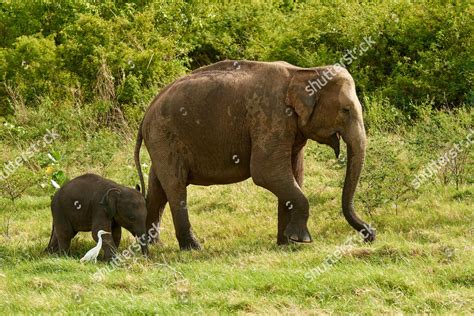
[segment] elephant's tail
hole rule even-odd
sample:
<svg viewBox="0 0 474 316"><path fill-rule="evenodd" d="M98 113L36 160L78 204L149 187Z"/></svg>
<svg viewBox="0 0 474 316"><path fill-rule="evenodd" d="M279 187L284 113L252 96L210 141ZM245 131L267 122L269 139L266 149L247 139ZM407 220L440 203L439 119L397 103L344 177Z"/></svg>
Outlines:
<svg viewBox="0 0 474 316"><path fill-rule="evenodd" d="M145 198L145 184L142 171L140 160L140 151L143 139L142 133L143 119L138 130L138 131L135 149L134 155L135 165L138 173L139 179L140 177L141 191L142 194Z"/></svg>

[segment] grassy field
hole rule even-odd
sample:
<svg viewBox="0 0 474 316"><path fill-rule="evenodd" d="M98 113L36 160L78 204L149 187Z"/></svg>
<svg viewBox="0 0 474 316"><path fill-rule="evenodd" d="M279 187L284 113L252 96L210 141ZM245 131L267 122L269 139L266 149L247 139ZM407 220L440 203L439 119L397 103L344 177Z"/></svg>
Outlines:
<svg viewBox="0 0 474 316"><path fill-rule="evenodd" d="M472 1L341 1L337 0L273 1L172 1L154 0L126 1L19 1L5 0L0 3L0 316L14 314L296 314L474 314L474 103L472 62L474 30ZM310 141L306 149L304 191L310 202L309 230L315 242L307 245L276 246L277 204L275 196L247 181L233 185L189 188L187 205L194 230L204 249L182 253L178 248L169 208L165 210L161 244L151 246L149 259L136 254L117 267L101 261L96 264L80 264L80 258L95 245L90 233L80 233L74 240L68 258L44 254L50 236L52 180L60 184L90 171L132 187L139 182L133 159L136 132L151 99L170 83L196 68L226 59L235 60L284 61L304 68L343 63L355 80L368 136L367 158L355 199L356 213L377 230L377 241L366 245L344 219L340 207L345 168L345 145L338 160L331 149ZM134 238L124 230L120 252L134 244ZM143 170L147 173L150 163L142 148ZM43 137L52 131L59 137L46 144ZM98 271L110 271L97 278Z"/></svg>
<svg viewBox="0 0 474 316"><path fill-rule="evenodd" d="M189 194L190 217L196 234L203 246L203 251L182 252L178 250L169 210L165 211L161 245L152 246L150 258L134 257L99 280L93 277L98 268L106 267L106 263L80 264L78 259L95 244L88 233L82 233L74 240L70 257L63 258L42 254L50 236L51 216L49 207L51 190L35 190L16 201L15 208L6 198L0 201L0 314L21 313L151 313L293 313L297 314L352 313L474 313L474 228L472 172L472 147L465 150L469 155L466 161L467 180L457 186L452 182L442 185L438 177L424 184L418 193L403 199L387 198L376 200L380 196L385 197L387 192L377 192L378 188L402 186L396 181L405 160L413 161L421 149L402 143L411 135L420 134L425 125L412 127L406 138L400 133L371 133L365 176L357 199L358 213L377 229L378 239L372 244L363 244L342 217L340 210L341 185L344 172L343 163L334 159L330 149L311 142L306 151L305 192L310 200L311 212L309 228L315 242L308 245L276 246L276 198L250 181L226 186L190 187ZM133 145L132 141L118 147L104 168L80 165L66 168L71 177L87 171L95 171L121 182L132 185L136 181L131 156ZM336 258L327 270L318 276L314 271L328 258ZM133 242L132 236L126 232L121 251ZM387 143L396 156L384 157L381 153L388 153ZM443 152L427 152L427 157L435 158ZM374 174L375 170L393 170L385 174ZM399 165L393 163L390 158L397 157ZM428 129L425 136L435 135ZM367 176L375 178L369 182Z"/></svg>

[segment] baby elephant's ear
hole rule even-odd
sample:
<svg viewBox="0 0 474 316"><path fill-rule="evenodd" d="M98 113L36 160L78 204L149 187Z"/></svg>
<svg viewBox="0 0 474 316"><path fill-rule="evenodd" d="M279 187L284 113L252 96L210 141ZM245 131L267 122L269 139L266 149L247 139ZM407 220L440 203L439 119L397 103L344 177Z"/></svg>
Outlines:
<svg viewBox="0 0 474 316"><path fill-rule="evenodd" d="M117 211L117 201L119 196L121 192L119 189L115 188L111 188L105 193L100 202L100 205L104 207L107 215L109 219L112 219L115 215Z"/></svg>

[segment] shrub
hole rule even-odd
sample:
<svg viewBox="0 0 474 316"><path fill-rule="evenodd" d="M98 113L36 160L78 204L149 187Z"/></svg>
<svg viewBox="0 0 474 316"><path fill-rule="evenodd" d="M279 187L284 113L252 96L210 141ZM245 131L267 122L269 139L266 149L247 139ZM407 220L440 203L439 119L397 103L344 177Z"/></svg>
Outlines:
<svg viewBox="0 0 474 316"><path fill-rule="evenodd" d="M153 96L163 87L191 69L226 58L233 59L282 60L305 67L336 63L350 50L369 37L375 42L370 49L354 58L352 63L347 65L355 80L361 98L385 100L399 109L389 113L392 126L400 120L399 110L413 119L417 117L417 108L428 101L432 108L458 107L466 104L472 107L473 95L470 85L472 81L472 13L467 2L443 4L430 1L408 2L343 2L332 0L311 0L296 3L255 1L251 4L237 3L210 4L194 2L137 1L132 3L119 1L73 1L63 0L50 3L44 2L31 3L14 1L3 4L0 13L0 33L4 35L0 40L0 73L3 81L0 87L0 116L12 115L19 104L35 108L46 97L57 103L73 101L78 107L104 98L95 87L101 84L101 70L106 66L109 81L114 93L108 100L112 103L111 111L119 111L136 125L136 110L145 107Z"/></svg>

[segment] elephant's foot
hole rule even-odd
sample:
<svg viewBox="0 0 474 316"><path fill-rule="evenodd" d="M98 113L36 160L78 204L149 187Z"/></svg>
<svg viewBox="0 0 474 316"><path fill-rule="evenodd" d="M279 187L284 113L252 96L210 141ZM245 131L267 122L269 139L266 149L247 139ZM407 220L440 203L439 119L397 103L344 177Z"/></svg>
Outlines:
<svg viewBox="0 0 474 316"><path fill-rule="evenodd" d="M148 244L151 245L160 245L161 243L161 241L159 237L158 236L154 237L150 235L148 235Z"/></svg>
<svg viewBox="0 0 474 316"><path fill-rule="evenodd" d="M178 238L179 245L181 250L201 250L201 246L200 244L194 236L191 235L189 236L181 238Z"/></svg>
<svg viewBox="0 0 474 316"><path fill-rule="evenodd" d="M296 224L292 222L290 222L286 228L284 232L284 235L290 240L288 241L299 243L311 243L312 239L307 228L306 229L306 225L300 224Z"/></svg>
<svg viewBox="0 0 474 316"><path fill-rule="evenodd" d="M116 256L112 253L104 253L104 255L102 261L107 262L111 262L115 257Z"/></svg>
<svg viewBox="0 0 474 316"><path fill-rule="evenodd" d="M59 253L59 248L54 246L49 246L42 252L49 254L55 254Z"/></svg>
<svg viewBox="0 0 474 316"><path fill-rule="evenodd" d="M108 262L110 262L114 260L119 254L118 249L114 247L106 247L104 250L103 261Z"/></svg>
<svg viewBox="0 0 474 316"><path fill-rule="evenodd" d="M288 245L290 243L289 238L285 236L282 234L278 234L277 239L277 245L281 246Z"/></svg>
<svg viewBox="0 0 474 316"><path fill-rule="evenodd" d="M111 262L113 260L114 256L104 256L102 260L103 261L107 263Z"/></svg>

